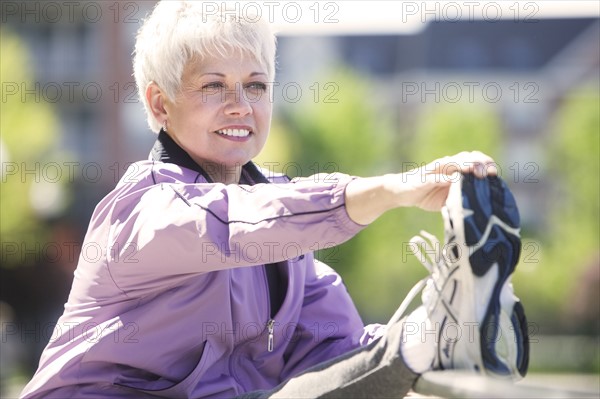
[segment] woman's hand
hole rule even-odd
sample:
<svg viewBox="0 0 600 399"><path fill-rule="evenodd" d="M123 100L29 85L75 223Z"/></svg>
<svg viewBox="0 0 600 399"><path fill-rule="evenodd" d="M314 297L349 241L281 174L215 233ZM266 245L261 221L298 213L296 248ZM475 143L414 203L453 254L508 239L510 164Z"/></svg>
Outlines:
<svg viewBox="0 0 600 399"><path fill-rule="evenodd" d="M472 173L479 178L497 174L496 164L492 158L480 152L464 152L435 160L424 166L398 175L402 181L393 184L388 188L394 192L399 201L399 206L414 206L431 211L439 211L444 204L447 197L450 184L459 178L458 173Z"/></svg>
<svg viewBox="0 0 600 399"><path fill-rule="evenodd" d="M346 209L351 219L360 224L369 224L380 216L386 211L397 207L408 206L414 206L431 211L439 211L446 201L450 184L458 178L457 173L472 173L477 177L482 178L489 175L497 175L497 169L492 158L480 152L464 152L435 160L426 165L404 173L387 175L369 178L360 178L349 183L346 189Z"/></svg>

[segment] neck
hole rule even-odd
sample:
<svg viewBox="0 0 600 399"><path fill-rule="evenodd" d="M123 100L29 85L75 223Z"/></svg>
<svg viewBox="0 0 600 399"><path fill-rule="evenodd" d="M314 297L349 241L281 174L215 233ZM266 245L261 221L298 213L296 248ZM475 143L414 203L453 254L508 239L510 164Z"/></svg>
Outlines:
<svg viewBox="0 0 600 399"><path fill-rule="evenodd" d="M219 164L210 162L197 162L202 168L210 177L213 182L217 182L225 184L239 184L242 170L242 165L237 164L232 166Z"/></svg>

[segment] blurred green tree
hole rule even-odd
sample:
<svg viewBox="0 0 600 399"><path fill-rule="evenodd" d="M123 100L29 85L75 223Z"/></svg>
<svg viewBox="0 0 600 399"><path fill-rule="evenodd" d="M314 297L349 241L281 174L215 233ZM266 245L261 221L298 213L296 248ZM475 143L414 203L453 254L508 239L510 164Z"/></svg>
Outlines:
<svg viewBox="0 0 600 399"><path fill-rule="evenodd" d="M462 102L450 103L444 102L424 104L421 113L415 134L412 141L412 149L410 153L413 157L415 162L421 162L457 153L457 152L478 150L488 154L497 160L501 155L501 128L499 119L494 108L488 103L482 102Z"/></svg>
<svg viewBox="0 0 600 399"><path fill-rule="evenodd" d="M549 135L545 165L550 183L550 193L547 197L547 227L540 239L538 250L540 261L525 274L518 276L528 286L520 294L533 315L544 323L545 330L541 333L563 332L597 334L600 330L598 294L600 271L599 259L600 229L600 181L598 177L600 170L600 97L597 88L587 86L577 88L567 95L558 109L551 123L554 127Z"/></svg>
<svg viewBox="0 0 600 399"><path fill-rule="evenodd" d="M25 47L18 37L4 27L1 31L0 50L0 72L2 92L0 127L0 145L2 149L0 197L0 235L3 245L3 250L9 250L13 253L17 245L20 252L22 248L35 249L43 240L44 230L38 216L32 206L32 187L37 184L36 193L56 192L57 186L48 186L42 172L44 159L49 156L57 136L58 122L51 105L45 102L42 96L31 95L31 89L36 87L32 77L31 63ZM5 253L1 265L5 267L12 267L21 262L22 255ZM29 95L24 95L24 90L28 90Z"/></svg>
<svg viewBox="0 0 600 399"><path fill-rule="evenodd" d="M350 174L369 174L378 169L390 154L389 144L393 134L390 128L390 117L384 112L377 112L384 105L377 102L372 82L349 69L340 67L324 74L316 81L325 83L312 85L313 89L305 94L299 103L293 107L294 111L290 116L290 123L293 128L291 157L298 163L303 174L342 172Z"/></svg>

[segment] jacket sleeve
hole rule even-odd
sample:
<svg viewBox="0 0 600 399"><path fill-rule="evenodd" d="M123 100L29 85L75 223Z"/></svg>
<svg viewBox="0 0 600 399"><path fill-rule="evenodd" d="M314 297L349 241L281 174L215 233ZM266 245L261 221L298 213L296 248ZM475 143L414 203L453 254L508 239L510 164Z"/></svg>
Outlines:
<svg viewBox="0 0 600 399"><path fill-rule="evenodd" d="M339 244L354 236L363 227L351 221L345 209L344 192L351 177L340 174L328 180L318 176L287 184L228 185L203 183L189 184L173 182L161 183L137 190L125 190L115 199L110 219L111 226L108 235L109 246L116 249L109 252L108 264L112 277L122 285L158 282L164 285L166 277L181 276L193 273L202 273L231 268L271 263L289 259L316 249Z"/></svg>

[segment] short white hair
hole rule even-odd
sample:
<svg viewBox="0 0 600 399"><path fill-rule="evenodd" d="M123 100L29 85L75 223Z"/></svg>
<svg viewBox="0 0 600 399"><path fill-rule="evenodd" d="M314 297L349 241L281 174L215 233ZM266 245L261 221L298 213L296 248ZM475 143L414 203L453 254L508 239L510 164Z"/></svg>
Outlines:
<svg viewBox="0 0 600 399"><path fill-rule="evenodd" d="M139 95L144 105L150 128L155 132L160 131L160 123L154 118L145 95L149 83L154 82L160 87L170 100L174 100L180 91L182 74L185 66L191 59L197 57L201 62L204 57L227 57L233 53L250 54L265 68L270 82L275 78L275 63L276 39L269 24L256 14L240 13L239 8L222 2L202 1L159 1L151 14L144 22L137 35L133 63L134 75Z"/></svg>

